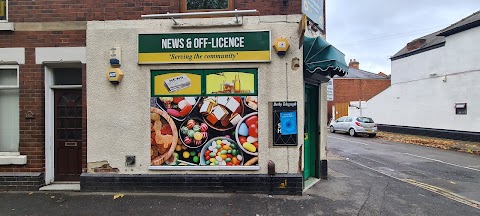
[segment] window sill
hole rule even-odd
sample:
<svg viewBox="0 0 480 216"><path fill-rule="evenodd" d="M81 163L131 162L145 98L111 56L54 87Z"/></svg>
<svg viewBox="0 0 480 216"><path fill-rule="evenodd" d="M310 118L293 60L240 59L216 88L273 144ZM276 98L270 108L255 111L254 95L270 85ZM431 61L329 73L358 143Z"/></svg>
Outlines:
<svg viewBox="0 0 480 216"><path fill-rule="evenodd" d="M0 165L25 165L27 161L27 156L25 155L21 155L17 152L0 152Z"/></svg>
<svg viewBox="0 0 480 216"><path fill-rule="evenodd" d="M156 170L174 170L193 171L256 171L260 170L260 166L149 166L149 168L148 169L153 171Z"/></svg>
<svg viewBox="0 0 480 216"><path fill-rule="evenodd" d="M0 31L12 31L16 30L14 28L14 23L12 22L0 22Z"/></svg>

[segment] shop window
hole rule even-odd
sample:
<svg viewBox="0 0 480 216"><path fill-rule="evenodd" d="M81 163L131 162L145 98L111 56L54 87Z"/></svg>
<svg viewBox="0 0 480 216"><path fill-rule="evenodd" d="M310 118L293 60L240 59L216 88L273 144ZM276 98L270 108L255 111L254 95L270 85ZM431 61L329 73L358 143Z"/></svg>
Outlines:
<svg viewBox="0 0 480 216"><path fill-rule="evenodd" d="M5 21L7 20L7 16L8 8L7 9L8 4L8 0L0 0L0 21Z"/></svg>
<svg viewBox="0 0 480 216"><path fill-rule="evenodd" d="M233 0L181 0L181 4L182 12L193 12L208 11L229 10L233 10Z"/></svg>
<svg viewBox="0 0 480 216"><path fill-rule="evenodd" d="M467 103L456 103L455 106L456 115L466 115L467 113Z"/></svg>
<svg viewBox="0 0 480 216"><path fill-rule="evenodd" d="M151 161L152 169L215 170L258 170L258 146L264 144L258 142L258 112L257 69L213 69L211 70L184 70L152 71L151 76L150 118L151 140Z"/></svg>
<svg viewBox="0 0 480 216"><path fill-rule="evenodd" d="M0 66L0 152L18 152L19 142L19 81L18 66Z"/></svg>

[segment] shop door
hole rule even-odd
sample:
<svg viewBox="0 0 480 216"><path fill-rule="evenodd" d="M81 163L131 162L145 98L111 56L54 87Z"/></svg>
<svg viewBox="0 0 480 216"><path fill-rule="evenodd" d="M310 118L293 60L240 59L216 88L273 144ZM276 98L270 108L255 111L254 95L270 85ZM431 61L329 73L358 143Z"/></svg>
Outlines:
<svg viewBox="0 0 480 216"><path fill-rule="evenodd" d="M318 86L306 85L305 90L305 122L304 129L305 133L304 146L304 171L303 176L305 180L311 177L318 177L318 171L319 169L317 165L319 160L318 149L319 149L318 130L319 132L318 123Z"/></svg>
<svg viewBox="0 0 480 216"><path fill-rule="evenodd" d="M81 90L55 90L54 94L55 96L55 117L54 121L55 127L54 131L55 137L55 181L79 181L82 168L82 97Z"/></svg>

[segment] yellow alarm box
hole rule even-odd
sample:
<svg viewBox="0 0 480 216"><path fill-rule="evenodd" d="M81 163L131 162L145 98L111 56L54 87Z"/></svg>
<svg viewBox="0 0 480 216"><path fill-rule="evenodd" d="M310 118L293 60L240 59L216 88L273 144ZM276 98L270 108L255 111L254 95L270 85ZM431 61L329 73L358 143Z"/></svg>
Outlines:
<svg viewBox="0 0 480 216"><path fill-rule="evenodd" d="M273 46L278 55L282 56L285 55L290 46L288 40L286 38L282 37L276 39Z"/></svg>
<svg viewBox="0 0 480 216"><path fill-rule="evenodd" d="M120 68L111 68L107 71L107 75L106 75L108 79L111 83L116 85L120 83L122 80L124 75Z"/></svg>

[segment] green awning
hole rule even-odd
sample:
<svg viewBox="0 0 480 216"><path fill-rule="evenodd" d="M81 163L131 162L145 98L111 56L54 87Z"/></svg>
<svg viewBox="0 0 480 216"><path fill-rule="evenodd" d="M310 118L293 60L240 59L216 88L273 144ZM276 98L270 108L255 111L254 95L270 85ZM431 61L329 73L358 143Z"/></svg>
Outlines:
<svg viewBox="0 0 480 216"><path fill-rule="evenodd" d="M348 67L345 60L345 56L343 53L320 37L311 38L309 37L304 37L304 71L313 74L315 73L323 76L327 76L332 77L336 75L340 76L344 76L348 71Z"/></svg>

